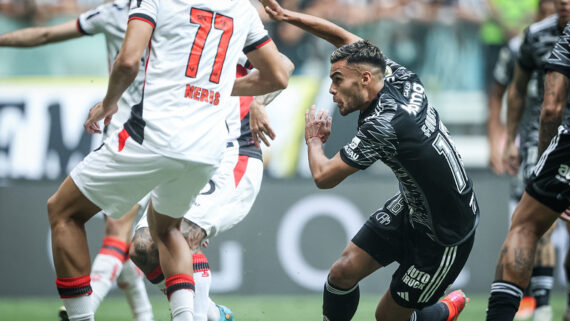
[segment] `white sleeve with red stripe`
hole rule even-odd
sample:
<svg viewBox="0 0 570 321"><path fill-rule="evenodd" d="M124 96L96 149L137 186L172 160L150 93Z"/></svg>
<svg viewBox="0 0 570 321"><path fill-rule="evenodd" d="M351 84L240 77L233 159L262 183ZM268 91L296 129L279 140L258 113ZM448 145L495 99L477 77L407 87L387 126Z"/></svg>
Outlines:
<svg viewBox="0 0 570 321"><path fill-rule="evenodd" d="M129 21L134 20L140 20L149 23L154 29L156 26L159 4L159 0L137 0L132 2L131 7L129 14Z"/></svg>
<svg viewBox="0 0 570 321"><path fill-rule="evenodd" d="M109 14L113 3L107 3L88 11L81 14L77 20L77 28L82 34L87 35L92 35L104 32L106 27L109 25L109 20L114 18Z"/></svg>
<svg viewBox="0 0 570 321"><path fill-rule="evenodd" d="M252 22L249 25L249 31L246 40L243 52L246 53L261 47L271 41L267 31L264 27L259 15L249 0L244 2L249 6L248 12L251 18L247 20Z"/></svg>

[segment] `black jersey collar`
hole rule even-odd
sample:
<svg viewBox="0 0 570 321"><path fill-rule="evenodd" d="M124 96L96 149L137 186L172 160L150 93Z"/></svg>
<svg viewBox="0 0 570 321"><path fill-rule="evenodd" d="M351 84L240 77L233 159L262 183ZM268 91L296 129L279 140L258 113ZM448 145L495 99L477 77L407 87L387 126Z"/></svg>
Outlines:
<svg viewBox="0 0 570 321"><path fill-rule="evenodd" d="M359 126L363 123L365 118L370 115L381 105L380 98L382 91L385 87L383 89L379 91L376 97L377 98L374 98L366 109L360 112L358 123Z"/></svg>

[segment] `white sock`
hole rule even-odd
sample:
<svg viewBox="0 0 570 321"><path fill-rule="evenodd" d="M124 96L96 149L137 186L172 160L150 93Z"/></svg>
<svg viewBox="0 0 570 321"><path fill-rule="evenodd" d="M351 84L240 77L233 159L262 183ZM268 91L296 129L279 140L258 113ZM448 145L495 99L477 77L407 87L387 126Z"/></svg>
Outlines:
<svg viewBox="0 0 570 321"><path fill-rule="evenodd" d="M207 317L209 306L209 294L211 282L211 272L206 257L202 254L195 254L192 256L193 260L194 274L193 274L195 285L194 314L194 321L207 321Z"/></svg>
<svg viewBox="0 0 570 321"><path fill-rule="evenodd" d="M67 298L63 299L64 304L70 321L94 321L94 309L92 309L92 295L85 295L77 297L71 298Z"/></svg>
<svg viewBox="0 0 570 321"><path fill-rule="evenodd" d="M207 316L207 320L210 321L216 321L220 320L221 315L218 307L217 304L210 299L209 298L209 303Z"/></svg>
<svg viewBox="0 0 570 321"><path fill-rule="evenodd" d="M172 321L193 321L194 292L190 290L186 289L181 289L173 292L170 296L170 308L172 315Z"/></svg>
<svg viewBox="0 0 570 321"><path fill-rule="evenodd" d="M152 308L146 289L143 278L143 274L130 259L123 264L123 268L117 279L117 285L122 290L128 302L132 312L134 321L153 321L154 317L152 312Z"/></svg>
<svg viewBox="0 0 570 321"><path fill-rule="evenodd" d="M91 286L93 290L92 299L92 307L93 311L96 311L98 307L111 288L116 278L121 272L123 266L123 262L115 256L98 253L93 263L91 274Z"/></svg>

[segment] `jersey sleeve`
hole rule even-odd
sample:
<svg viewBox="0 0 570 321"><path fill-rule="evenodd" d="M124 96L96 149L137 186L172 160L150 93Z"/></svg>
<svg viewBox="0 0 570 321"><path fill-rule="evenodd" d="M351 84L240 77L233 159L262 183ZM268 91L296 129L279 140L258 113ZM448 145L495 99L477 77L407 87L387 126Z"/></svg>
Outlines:
<svg viewBox="0 0 570 321"><path fill-rule="evenodd" d="M243 51L246 54L254 50L263 46L271 41L267 31L263 25L259 16L259 15L249 0L244 1L249 7L248 11L251 18L250 20L251 22L249 25L250 29L249 29L245 44Z"/></svg>
<svg viewBox="0 0 570 321"><path fill-rule="evenodd" d="M518 63L525 71L531 72L536 69L536 66L532 54L533 51L532 46L532 38L528 28L525 30L523 43L521 45L519 51Z"/></svg>
<svg viewBox="0 0 570 321"><path fill-rule="evenodd" d="M111 22L114 24L112 20L113 18L111 14L110 10L112 10L112 3L107 3L109 4L105 4L81 14L77 20L77 28L82 34L87 35L92 35L104 32Z"/></svg>
<svg viewBox="0 0 570 321"><path fill-rule="evenodd" d="M547 60L545 66L545 70L551 70L559 72L570 78L570 25L567 25L565 28L563 33L554 47Z"/></svg>
<svg viewBox="0 0 570 321"><path fill-rule="evenodd" d="M156 27L156 22L158 14L159 0L137 0L131 2L131 8L129 14L129 21L134 20L140 20L149 23L153 29Z"/></svg>
<svg viewBox="0 0 570 321"><path fill-rule="evenodd" d="M493 77L496 82L504 86L506 86L511 82L513 77L514 63L514 57L513 53L508 46L503 46L500 51L497 61L493 70Z"/></svg>
<svg viewBox="0 0 570 321"><path fill-rule="evenodd" d="M351 166L358 169L366 169L376 161L380 159L386 160L395 157L397 153L397 138L395 130L392 125L391 121L394 115L393 112L384 113L365 122L359 129L355 137L353 137L352 141L343 147L340 152L341 159L346 163Z"/></svg>

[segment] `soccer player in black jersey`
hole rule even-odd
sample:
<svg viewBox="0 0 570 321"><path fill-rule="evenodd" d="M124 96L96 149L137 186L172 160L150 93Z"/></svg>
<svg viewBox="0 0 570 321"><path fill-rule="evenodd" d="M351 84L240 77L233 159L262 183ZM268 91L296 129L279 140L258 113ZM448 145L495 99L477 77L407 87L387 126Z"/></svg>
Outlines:
<svg viewBox="0 0 570 321"><path fill-rule="evenodd" d="M547 72L544 87L544 99L540 118L539 151L542 155L533 172L522 198L514 212L511 228L501 249L497 265L495 280L492 285L487 312L487 321L512 320L517 309L524 289L528 284L532 269L537 243L539 239L557 219L564 210L562 218L568 219L570 200L570 118L561 125L563 112L570 92L570 26L566 26L563 33L546 62L545 68Z"/></svg>
<svg viewBox="0 0 570 321"><path fill-rule="evenodd" d="M293 24L330 42L338 48L331 55L331 92L342 116L359 110L358 133L331 160L325 156L322 146L330 134L331 120L326 112L315 113L314 106L306 115L305 137L308 148L310 169L318 188L332 188L350 175L380 160L390 167L400 182L400 191L386 202L384 207L374 212L352 240L332 267L324 288L323 301L323 319L329 321L350 320L356 311L359 299L359 281L383 266L397 262L399 267L393 276L390 288L381 298L375 314L377 320L454 320L465 305L465 295L459 290L453 292L440 302L437 301L461 271L470 253L479 216L479 211L471 180L467 175L446 129L435 110L428 102L424 87L416 74L384 56L378 47L324 19L283 9L273 0L265 0L266 11L272 18Z"/></svg>
<svg viewBox="0 0 570 321"><path fill-rule="evenodd" d="M555 0L540 0L538 6L536 21L522 34L510 40L508 45L501 49L493 74L494 78L489 97L489 111L488 134L490 146L490 167L498 174L508 171L513 176L510 180L509 218L521 197L525 186L538 160L538 125L543 94L539 95L538 82L542 88L543 76L542 67L546 59L545 54L551 50L561 32L558 25L564 25L567 17L563 12L565 7L561 3L555 4ZM534 313L533 321L552 321L552 307L548 304L554 281L554 266L556 262L555 250L551 238L556 225L554 225L539 241L531 280L519 308L516 318L526 318ZM499 121L503 95L509 87L508 112L509 117L507 123L509 144L505 144L507 136L505 129ZM503 164L503 146L507 146L504 155L513 157L513 162ZM518 144L514 145L515 137ZM555 15L557 9L560 14ZM515 77L515 65L517 69Z"/></svg>

